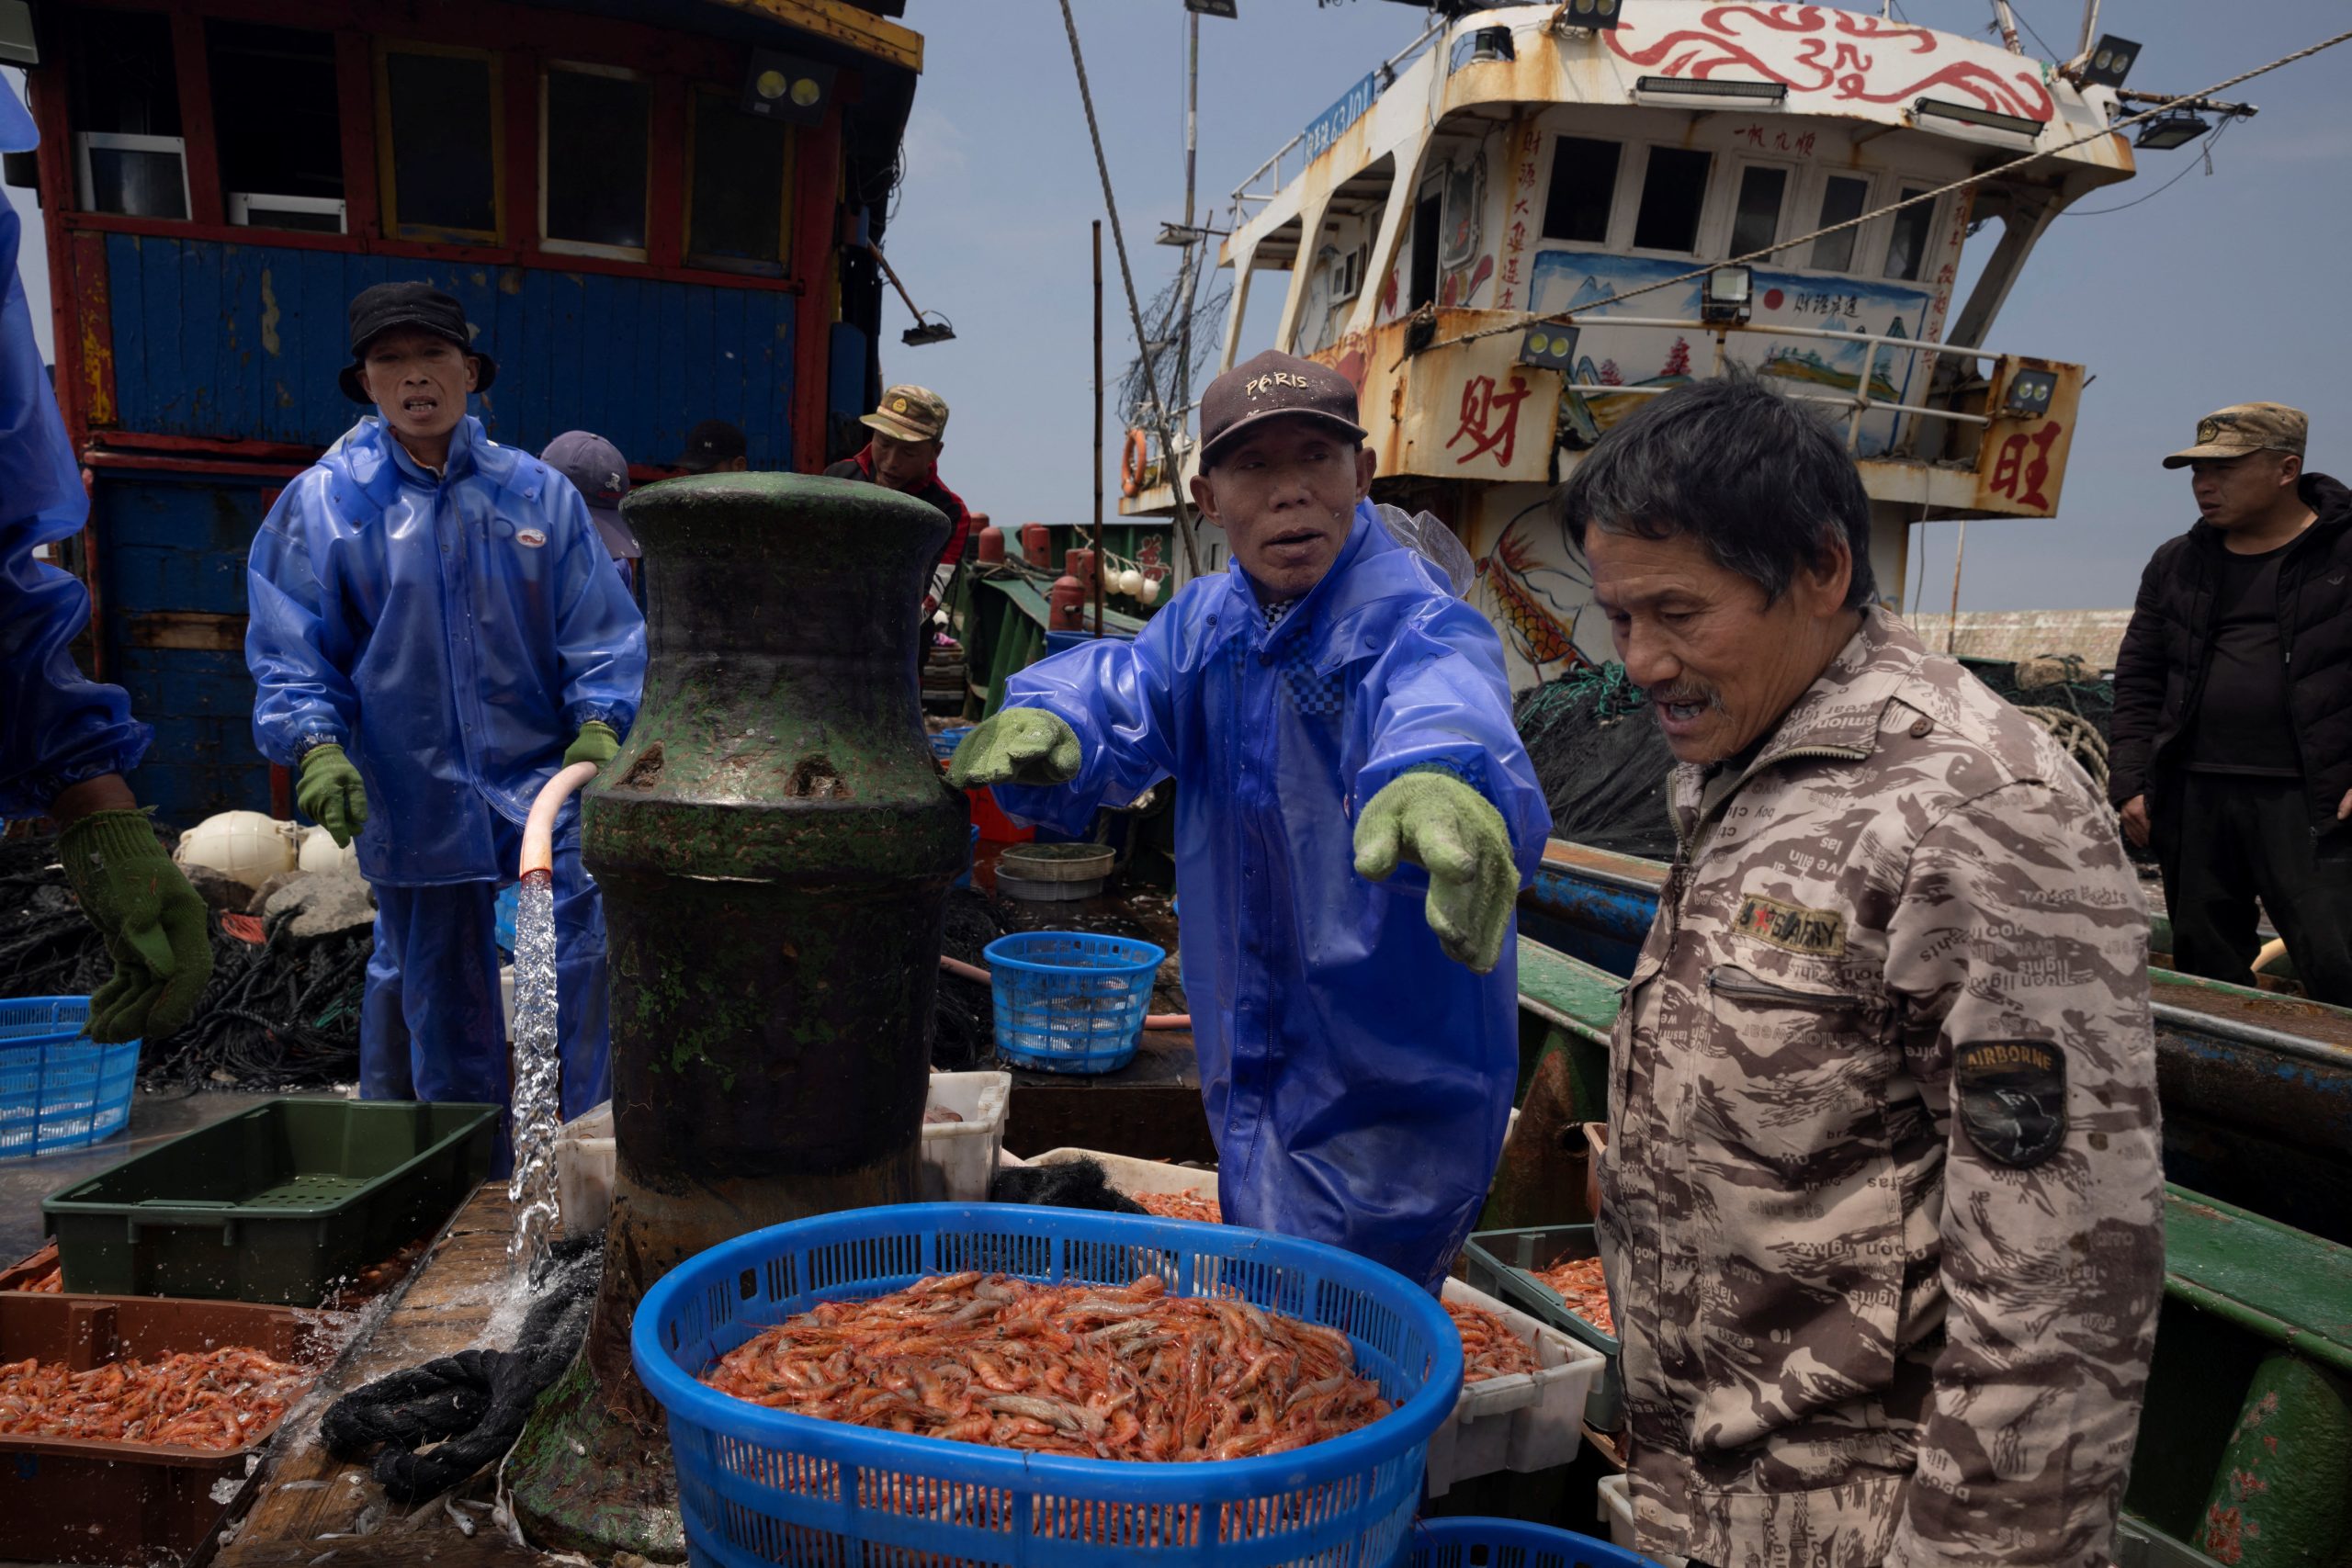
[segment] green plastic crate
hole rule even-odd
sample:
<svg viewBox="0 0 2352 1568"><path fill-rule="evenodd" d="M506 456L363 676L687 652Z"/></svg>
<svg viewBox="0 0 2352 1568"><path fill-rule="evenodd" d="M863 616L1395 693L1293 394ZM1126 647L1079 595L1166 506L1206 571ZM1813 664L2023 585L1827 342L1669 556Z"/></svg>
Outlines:
<svg viewBox="0 0 2352 1568"><path fill-rule="evenodd" d="M1474 1232L1465 1247L1464 1264L1470 1285L1525 1311L1604 1354L1606 1365L1588 1397L1584 1420L1596 1430L1611 1432L1623 1425L1620 1338L1603 1332L1571 1311L1558 1293L1532 1276L1530 1270L1549 1269L1564 1261L1592 1258L1598 1254L1594 1225L1585 1224Z"/></svg>
<svg viewBox="0 0 2352 1568"><path fill-rule="evenodd" d="M503 1110L496 1105L282 1097L171 1141L50 1196L43 1209L60 1248L66 1292L209 1298L308 1306L319 1303L334 1285L441 1227L487 1176Z"/></svg>

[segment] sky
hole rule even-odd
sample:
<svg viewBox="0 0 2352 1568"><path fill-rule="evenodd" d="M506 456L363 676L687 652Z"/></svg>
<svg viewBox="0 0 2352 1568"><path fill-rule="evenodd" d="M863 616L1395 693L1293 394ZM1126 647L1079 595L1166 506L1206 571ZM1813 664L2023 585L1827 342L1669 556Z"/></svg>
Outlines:
<svg viewBox="0 0 2352 1568"><path fill-rule="evenodd" d="M2211 146L2210 176L2197 149L2142 153L2140 176L2071 213L2042 241L1986 339L1989 346L2079 362L2091 372L2057 519L1975 521L1967 531L1962 609L2128 607L2149 551L2194 519L2186 476L2159 468L2162 454L2190 443L2199 414L2256 398L2290 403L2312 415L2313 468L2352 474L2352 381L2325 345L2344 341L2338 290L2352 247L2352 121L2341 112L2352 75L2351 43L2225 94L2262 107ZM905 23L926 35L926 64L907 131L904 180L886 248L918 304L955 323L955 342L908 349L898 339L911 320L895 296L885 296L883 374L933 387L954 409L941 472L948 484L1000 524L1091 516L1092 413L1090 224L1104 209L1057 0L909 0ZM1239 20L1203 19L1197 185L1206 222L1236 185L1374 66L1419 34L1426 13L1395 0L1238 0ZM1182 217L1184 12L1180 0L1072 0L1137 291L1146 300L1173 276L1178 252L1151 243L1160 221ZM2143 43L2132 86L2186 92L2308 44L2345 27L2342 0L2266 0L2218 8L2209 0L2105 0L2101 26ZM1928 609L1949 603L1955 524L1937 524L1916 536L1914 589ZM1898 15L1913 22L1982 36L1991 20L1986 0L1898 0ZM1109 225L1105 227L1107 369L1114 385L1134 350ZM2082 10L2070 0L2015 0L2021 18L2058 54L2071 53ZM1243 356L1270 341L1277 293L1247 323ZM47 334L46 283L36 251L26 271L37 321ZM1106 513L1115 517L1116 412L1105 458ZM8 191L33 225L30 192Z"/></svg>

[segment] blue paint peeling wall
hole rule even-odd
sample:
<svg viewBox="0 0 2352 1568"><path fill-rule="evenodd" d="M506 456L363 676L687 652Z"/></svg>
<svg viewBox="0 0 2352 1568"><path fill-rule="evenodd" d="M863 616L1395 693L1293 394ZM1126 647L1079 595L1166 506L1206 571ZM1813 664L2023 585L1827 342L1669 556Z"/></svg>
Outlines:
<svg viewBox="0 0 2352 1568"><path fill-rule="evenodd" d="M705 418L723 418L745 431L753 468L790 468L795 294L628 277L130 235L107 237L118 422L124 429L162 434L327 445L364 411L341 394L336 377L347 359L347 301L363 288L387 280L425 280L457 297L500 369L496 386L474 406L496 439L537 452L560 432L580 427L605 435L634 463L667 464L682 452L688 431Z"/></svg>

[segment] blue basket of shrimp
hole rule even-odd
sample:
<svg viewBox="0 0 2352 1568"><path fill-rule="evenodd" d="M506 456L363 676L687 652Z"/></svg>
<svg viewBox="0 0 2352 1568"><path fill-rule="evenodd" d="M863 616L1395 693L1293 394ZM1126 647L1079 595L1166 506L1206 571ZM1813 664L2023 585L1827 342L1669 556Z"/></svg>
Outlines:
<svg viewBox="0 0 2352 1568"><path fill-rule="evenodd" d="M960 1562L1024 1568L1130 1568L1140 1563L1280 1568L1294 1564L1389 1564L1403 1547L1420 1496L1428 1439L1458 1399L1464 1365L1459 1337L1437 1301L1390 1269L1330 1247L1235 1227L1018 1205L923 1204L848 1211L766 1229L709 1249L673 1269L644 1296L630 1330L635 1370L668 1414L690 1562L701 1565ZM733 1398L699 1381L719 1358L772 1326L825 1303L884 1295L928 1278L976 1272L1121 1292L1155 1275L1170 1296L1217 1298L1343 1333L1358 1375L1374 1380L1390 1412L1352 1431L1274 1453L1201 1462L1141 1462L1029 1451L824 1420Z"/></svg>
<svg viewBox="0 0 2352 1568"><path fill-rule="evenodd" d="M1408 1552L1398 1568L1659 1568L1653 1562L1622 1547L1578 1533L1510 1518L1464 1517L1421 1520L1414 1527Z"/></svg>
<svg viewBox="0 0 2352 1568"><path fill-rule="evenodd" d="M996 1043L1000 1054L1012 1064L1037 1071L1097 1075L1116 1070L1133 1060L1164 950L1149 942L1101 934L1069 931L1036 931L1010 934L989 943L983 953L991 974Z"/></svg>
<svg viewBox="0 0 2352 1568"><path fill-rule="evenodd" d="M141 1042L100 1045L86 1037L89 999L79 996L0 999L0 1160L31 1157L91 1145L126 1128L136 1081Z"/></svg>

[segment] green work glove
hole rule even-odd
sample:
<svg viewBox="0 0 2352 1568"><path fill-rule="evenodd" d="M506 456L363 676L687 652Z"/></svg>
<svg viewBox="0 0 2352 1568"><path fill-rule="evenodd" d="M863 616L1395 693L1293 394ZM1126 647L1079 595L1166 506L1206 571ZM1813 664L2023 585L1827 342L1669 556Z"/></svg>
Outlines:
<svg viewBox="0 0 2352 1568"><path fill-rule="evenodd" d="M977 726L957 747L947 771L947 782L954 789L1007 784L1034 786L1048 786L1066 783L1079 773L1082 761L1080 743L1075 731L1061 717L1040 708L1007 708Z"/></svg>
<svg viewBox="0 0 2352 1568"><path fill-rule="evenodd" d="M583 761L602 765L611 761L620 747L620 738L612 728L601 721L591 720L584 723L563 755L562 763L566 767Z"/></svg>
<svg viewBox="0 0 2352 1568"><path fill-rule="evenodd" d="M337 847L347 847L368 818L368 807L361 776L338 744L327 743L311 748L302 758L295 798L301 810L328 831Z"/></svg>
<svg viewBox="0 0 2352 1568"><path fill-rule="evenodd" d="M98 1043L164 1039L178 1031L192 1017L212 973L207 907L158 842L144 812L134 809L96 811L73 822L61 836L59 848L67 878L86 917L103 936L115 966L113 975L92 998L88 1032Z"/></svg>
<svg viewBox="0 0 2352 1568"><path fill-rule="evenodd" d="M1424 866L1430 876L1425 915L1447 955L1483 975L1496 967L1515 903L1519 876L1506 825L1498 811L1472 787L1449 773L1432 770L1409 772L1391 781L1367 803L1354 830L1355 869L1360 875L1377 882L1392 874L1401 858Z"/></svg>

